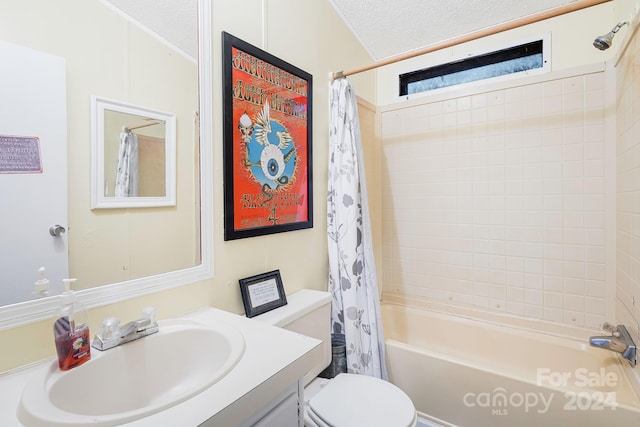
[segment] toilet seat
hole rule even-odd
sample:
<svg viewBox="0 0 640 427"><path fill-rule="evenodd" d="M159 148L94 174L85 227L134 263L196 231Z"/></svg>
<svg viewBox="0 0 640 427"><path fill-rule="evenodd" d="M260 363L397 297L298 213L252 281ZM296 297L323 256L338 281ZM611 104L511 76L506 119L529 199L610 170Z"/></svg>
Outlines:
<svg viewBox="0 0 640 427"><path fill-rule="evenodd" d="M369 376L352 374L339 374L309 401L308 415L320 427L411 427L415 425L417 418L416 410L410 398L396 386L383 380Z"/></svg>

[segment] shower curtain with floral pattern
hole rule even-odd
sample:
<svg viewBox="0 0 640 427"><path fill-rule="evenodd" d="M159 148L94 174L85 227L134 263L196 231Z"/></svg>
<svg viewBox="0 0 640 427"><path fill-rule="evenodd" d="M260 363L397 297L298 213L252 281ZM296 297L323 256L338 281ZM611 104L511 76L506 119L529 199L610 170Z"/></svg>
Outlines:
<svg viewBox="0 0 640 427"><path fill-rule="evenodd" d="M120 133L120 140L118 161L116 177L115 192L116 197L138 197L138 139L136 134L130 131Z"/></svg>
<svg viewBox="0 0 640 427"><path fill-rule="evenodd" d="M345 78L333 81L330 90L330 141L328 185L328 209L327 216L329 259L329 290L332 295L332 333L345 334L347 356L347 367L349 372L387 379L384 354L384 348L377 281L372 245L363 153L356 98L350 83Z"/></svg>

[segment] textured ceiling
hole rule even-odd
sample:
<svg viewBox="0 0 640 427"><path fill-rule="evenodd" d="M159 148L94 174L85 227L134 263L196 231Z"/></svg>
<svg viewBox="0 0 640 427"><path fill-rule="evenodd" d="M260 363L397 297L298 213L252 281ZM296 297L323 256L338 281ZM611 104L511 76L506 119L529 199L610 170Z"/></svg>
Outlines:
<svg viewBox="0 0 640 427"><path fill-rule="evenodd" d="M197 25L197 4L195 0L105 0L169 42L193 58L197 58L198 52Z"/></svg>
<svg viewBox="0 0 640 427"><path fill-rule="evenodd" d="M500 23L573 2L573 0L402 0L327 0L336 10L373 58L377 60L403 53ZM106 0L193 57L197 57L197 10L196 0Z"/></svg>
<svg viewBox="0 0 640 427"><path fill-rule="evenodd" d="M438 0L328 0L334 7L373 58L377 60L403 53L500 23L573 2L573 0L454 0L447 1Z"/></svg>

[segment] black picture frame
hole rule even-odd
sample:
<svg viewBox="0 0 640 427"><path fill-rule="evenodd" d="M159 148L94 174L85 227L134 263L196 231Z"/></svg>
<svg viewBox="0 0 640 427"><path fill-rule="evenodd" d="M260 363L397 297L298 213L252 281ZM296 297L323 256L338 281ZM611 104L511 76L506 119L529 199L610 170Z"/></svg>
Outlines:
<svg viewBox="0 0 640 427"><path fill-rule="evenodd" d="M250 318L264 313L287 304L286 298L281 277L279 270L272 271L245 278L239 280L240 289L244 306L246 317Z"/></svg>
<svg viewBox="0 0 640 427"><path fill-rule="evenodd" d="M226 32L222 32L223 50L223 147L224 169L224 241L304 229L313 228L312 117L312 103L313 83L312 75Z"/></svg>

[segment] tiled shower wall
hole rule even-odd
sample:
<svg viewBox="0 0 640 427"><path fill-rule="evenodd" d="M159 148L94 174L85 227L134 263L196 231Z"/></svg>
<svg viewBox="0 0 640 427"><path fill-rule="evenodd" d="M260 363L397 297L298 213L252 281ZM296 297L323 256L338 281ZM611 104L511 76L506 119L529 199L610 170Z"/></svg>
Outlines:
<svg viewBox="0 0 640 427"><path fill-rule="evenodd" d="M616 135L617 147L616 171L617 175L617 227L616 278L617 282L616 297L618 320L629 327L637 343L640 339L639 325L640 321L640 71L639 67L640 49L640 38L636 30L616 67L617 91L616 95L617 107Z"/></svg>
<svg viewBox="0 0 640 427"><path fill-rule="evenodd" d="M424 300L582 327L598 328L613 305L613 284L607 285L607 261L612 264L612 245L605 232L610 216L615 214L606 179L616 173L607 161L607 150L613 156L613 147L607 147L606 95L604 65L560 74L551 74L458 92L451 96L408 101L382 108L383 174L382 180L383 230L383 293Z"/></svg>

